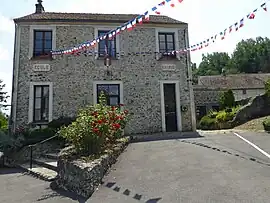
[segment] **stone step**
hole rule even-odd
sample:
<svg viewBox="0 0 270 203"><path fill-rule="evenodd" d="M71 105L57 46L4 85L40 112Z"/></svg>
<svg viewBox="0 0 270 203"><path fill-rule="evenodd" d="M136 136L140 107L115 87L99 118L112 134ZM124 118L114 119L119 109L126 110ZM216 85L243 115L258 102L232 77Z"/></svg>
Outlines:
<svg viewBox="0 0 270 203"><path fill-rule="evenodd" d="M46 181L51 181L55 180L57 176L57 172L48 168L40 166L41 165L33 164L33 165L31 169L30 170L30 165L28 161L27 163L19 165L19 167L23 169L27 173L33 176Z"/></svg>
<svg viewBox="0 0 270 203"><path fill-rule="evenodd" d="M43 156L43 157L51 159L58 160L59 154L60 153L48 153L44 155Z"/></svg>
<svg viewBox="0 0 270 203"><path fill-rule="evenodd" d="M33 163L40 166L44 167L57 172L57 159L54 159L42 157L41 158L33 159Z"/></svg>

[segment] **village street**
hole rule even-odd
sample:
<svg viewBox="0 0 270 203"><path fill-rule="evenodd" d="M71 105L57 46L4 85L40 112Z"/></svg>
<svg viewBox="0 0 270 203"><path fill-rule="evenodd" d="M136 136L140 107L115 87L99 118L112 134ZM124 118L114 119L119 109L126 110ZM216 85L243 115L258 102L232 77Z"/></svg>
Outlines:
<svg viewBox="0 0 270 203"><path fill-rule="evenodd" d="M17 170L5 169L0 169L0 202L17 203L44 202L85 202L98 203L102 202L115 203L138 202L157 203L202 202L257 202L269 202L270 184L270 159L230 132L224 133L202 133L202 138L195 138L175 139L159 141L140 142L130 144L124 153L119 157L119 161L113 166L108 175L104 178L104 182L88 201L66 192L54 191L50 188L50 183L39 180L21 173ZM240 135L252 142L268 153L270 152L270 136L265 133L239 132Z"/></svg>

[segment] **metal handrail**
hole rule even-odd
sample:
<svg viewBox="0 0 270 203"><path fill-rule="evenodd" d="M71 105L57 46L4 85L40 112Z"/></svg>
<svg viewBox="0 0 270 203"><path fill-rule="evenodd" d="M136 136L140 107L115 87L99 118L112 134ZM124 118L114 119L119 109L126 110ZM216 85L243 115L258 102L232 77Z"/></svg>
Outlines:
<svg viewBox="0 0 270 203"><path fill-rule="evenodd" d="M28 145L27 148L29 147L30 149L30 169L32 169L33 163L33 147L35 147L40 144L42 144L53 139L58 136L58 133L55 133L57 134L51 137L41 141L37 143Z"/></svg>

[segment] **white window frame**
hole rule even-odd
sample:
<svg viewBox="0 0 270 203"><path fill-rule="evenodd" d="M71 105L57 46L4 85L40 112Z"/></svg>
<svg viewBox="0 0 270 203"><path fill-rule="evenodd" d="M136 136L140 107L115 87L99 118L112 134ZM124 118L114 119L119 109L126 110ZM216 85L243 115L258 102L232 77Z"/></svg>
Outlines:
<svg viewBox="0 0 270 203"><path fill-rule="evenodd" d="M33 118L34 98L34 86L42 85L46 86L45 85L49 86L49 117L48 122L52 121L53 103L53 83L51 82L30 82L29 95L29 104L28 119L28 123L32 123L33 122Z"/></svg>
<svg viewBox="0 0 270 203"><path fill-rule="evenodd" d="M171 80L162 80L164 81L160 81L160 86L161 104L161 113L162 127L162 131L165 132L166 132L166 126L165 113L165 109L164 92L164 84L175 84L175 88L176 104L177 123L177 127L180 132L182 131L182 120L181 109L180 92L180 82L176 80L177 81Z"/></svg>
<svg viewBox="0 0 270 203"><path fill-rule="evenodd" d="M179 45L179 41L178 30L177 28L155 28L155 32L156 46L156 52L159 53L159 34L160 32L169 33L174 33L175 49L178 50L180 49ZM180 59L180 54L178 53L176 53L176 57L179 61ZM159 60L161 58L158 53L156 56L156 59Z"/></svg>
<svg viewBox="0 0 270 203"><path fill-rule="evenodd" d="M112 30L116 28L112 26L107 26L105 27L95 27L94 32L94 37L95 39L100 36L98 36L98 31L101 30L101 31L108 30ZM120 53L120 39L119 34L115 36L116 38L116 53ZM98 45L99 47L98 43L95 47L95 50L96 54L98 51ZM120 59L120 54L116 54L116 59ZM98 54L97 54L95 55L95 59L98 59Z"/></svg>
<svg viewBox="0 0 270 203"><path fill-rule="evenodd" d="M124 97L123 92L123 82L121 81L93 81L93 104L97 104L97 85L103 85L101 84L108 85L112 85L116 84L120 86L120 102L122 105L124 100L123 97L124 99L123 95Z"/></svg>
<svg viewBox="0 0 270 203"><path fill-rule="evenodd" d="M33 56L34 46L34 32L35 30L46 31L52 31L52 50L56 50L56 26L50 25L30 25L29 42L29 54L28 56L30 60Z"/></svg>

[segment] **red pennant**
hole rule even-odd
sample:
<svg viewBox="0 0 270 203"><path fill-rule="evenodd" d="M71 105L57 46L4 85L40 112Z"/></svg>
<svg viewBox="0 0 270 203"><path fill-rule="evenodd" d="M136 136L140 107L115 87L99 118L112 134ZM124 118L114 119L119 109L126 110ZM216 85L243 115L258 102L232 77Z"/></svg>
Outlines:
<svg viewBox="0 0 270 203"><path fill-rule="evenodd" d="M182 0L178 0L179 3L182 3L184 1Z"/></svg>
<svg viewBox="0 0 270 203"><path fill-rule="evenodd" d="M160 15L160 12L156 11L155 13L159 15Z"/></svg>
<svg viewBox="0 0 270 203"><path fill-rule="evenodd" d="M174 7L175 7L175 3L174 5L173 3L169 6Z"/></svg>
<svg viewBox="0 0 270 203"><path fill-rule="evenodd" d="M251 13L248 18L250 19L254 19L255 18L255 14L253 13Z"/></svg>

